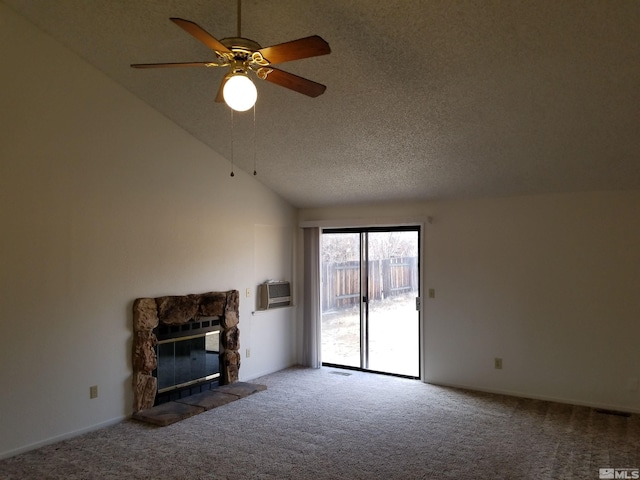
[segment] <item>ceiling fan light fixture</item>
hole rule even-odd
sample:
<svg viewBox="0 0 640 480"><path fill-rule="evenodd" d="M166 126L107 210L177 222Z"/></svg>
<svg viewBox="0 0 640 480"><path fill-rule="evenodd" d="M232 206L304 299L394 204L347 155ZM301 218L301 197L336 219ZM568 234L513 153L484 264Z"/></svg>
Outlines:
<svg viewBox="0 0 640 480"><path fill-rule="evenodd" d="M223 96L226 104L235 111L246 111L253 107L257 99L257 90L254 84L245 73L240 72L231 74L225 83L223 90Z"/></svg>

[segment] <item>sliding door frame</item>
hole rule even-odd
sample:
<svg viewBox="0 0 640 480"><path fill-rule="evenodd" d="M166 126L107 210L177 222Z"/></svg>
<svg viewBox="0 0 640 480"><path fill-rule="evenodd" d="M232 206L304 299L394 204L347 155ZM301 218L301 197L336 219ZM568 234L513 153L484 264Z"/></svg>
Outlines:
<svg viewBox="0 0 640 480"><path fill-rule="evenodd" d="M417 260L418 274L417 278L418 284L417 295L418 301L422 306L422 264L423 246L422 241L423 225L420 224L357 227L322 228L321 235L327 233L331 234L356 233L360 235L360 250L359 254L360 262L360 367L321 362L325 366L375 373L413 379L423 379L423 341L422 337L423 327L423 321L422 308L416 308L418 319L418 376L400 374L369 369L369 283L368 260L369 256L368 247L368 234L375 232L399 232L414 231L418 234L417 243Z"/></svg>

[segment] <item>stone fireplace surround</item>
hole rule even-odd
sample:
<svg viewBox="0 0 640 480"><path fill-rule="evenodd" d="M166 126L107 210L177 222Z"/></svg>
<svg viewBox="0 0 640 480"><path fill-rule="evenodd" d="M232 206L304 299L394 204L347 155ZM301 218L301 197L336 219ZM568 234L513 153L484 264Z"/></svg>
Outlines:
<svg viewBox="0 0 640 480"><path fill-rule="evenodd" d="M157 358L155 350L157 340L154 330L160 323L171 326L183 324L194 318L202 316L214 316L220 318L222 351L220 355L221 381L220 386L237 382L240 365L239 342L239 292L235 290L225 292L213 292L180 296L166 296L154 298L139 298L134 301L133 308L133 369L134 413L150 408L154 405L157 392L157 380L152 373L157 366Z"/></svg>

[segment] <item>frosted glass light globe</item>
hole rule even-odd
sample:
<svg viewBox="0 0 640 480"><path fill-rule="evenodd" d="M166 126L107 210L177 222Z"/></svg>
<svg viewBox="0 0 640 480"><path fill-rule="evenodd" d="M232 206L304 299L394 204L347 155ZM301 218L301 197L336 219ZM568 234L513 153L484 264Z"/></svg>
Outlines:
<svg viewBox="0 0 640 480"><path fill-rule="evenodd" d="M223 89L223 97L228 106L234 110L239 111L245 111L253 107L257 99L257 89L251 80L244 74L241 73L232 75L226 82Z"/></svg>

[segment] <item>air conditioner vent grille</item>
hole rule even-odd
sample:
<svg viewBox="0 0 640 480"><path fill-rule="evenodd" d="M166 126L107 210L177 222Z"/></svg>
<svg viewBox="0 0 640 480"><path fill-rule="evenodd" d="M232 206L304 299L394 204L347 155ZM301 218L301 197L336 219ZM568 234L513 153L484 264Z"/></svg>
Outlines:
<svg viewBox="0 0 640 480"><path fill-rule="evenodd" d="M290 296L290 285L287 281L286 283L277 283L269 285L269 291L270 297L274 298L281 297L286 297Z"/></svg>

